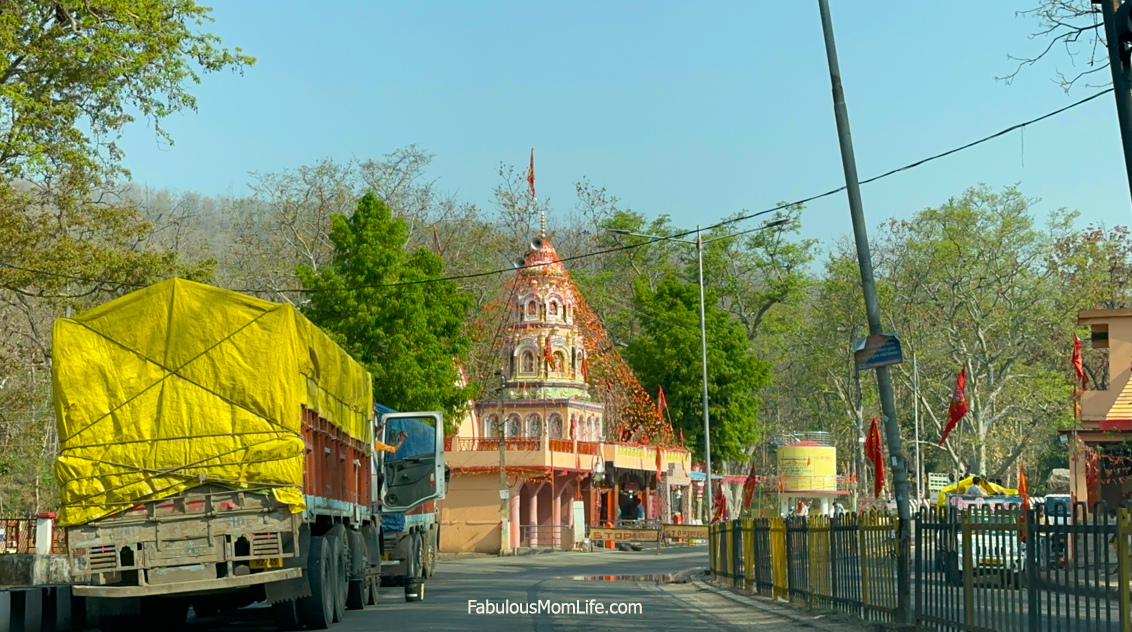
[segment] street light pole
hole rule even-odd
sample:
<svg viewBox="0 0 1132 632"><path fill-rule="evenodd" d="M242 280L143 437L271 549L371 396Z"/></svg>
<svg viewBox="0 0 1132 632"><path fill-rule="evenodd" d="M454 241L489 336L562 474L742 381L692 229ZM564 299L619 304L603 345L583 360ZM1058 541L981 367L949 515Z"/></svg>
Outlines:
<svg viewBox="0 0 1132 632"><path fill-rule="evenodd" d="M501 531L500 556L510 555L510 514L509 509L510 497L505 468L506 455L505 448L506 435L503 415L504 411L503 404L504 376L500 368L500 388L497 395L499 407L497 426L499 430L499 459L500 481L500 509Z"/></svg>
<svg viewBox="0 0 1132 632"><path fill-rule="evenodd" d="M912 357L913 363L913 385L914 407L915 433L915 467L917 486L917 500L924 498L924 492L923 475L921 457L920 434L919 395L918 365L915 350L913 349Z"/></svg>
<svg viewBox="0 0 1132 632"><path fill-rule="evenodd" d="M848 118L839 68L828 0L818 0L832 87L836 123L850 209L870 335L882 334L881 319L863 210ZM902 444L896 415L893 389L887 365L875 369L885 427L899 518L897 530L897 621L903 623L911 622L910 567L909 563L911 515L909 497L908 467L902 451Z"/></svg>
<svg viewBox="0 0 1132 632"><path fill-rule="evenodd" d="M696 241L700 306L700 314L702 365L702 410L704 425L705 466L706 471L705 496L705 522L710 524L714 507L714 499L712 495L710 439L710 417L709 413L706 335L705 300L702 258L703 244L702 235L698 224L696 230Z"/></svg>

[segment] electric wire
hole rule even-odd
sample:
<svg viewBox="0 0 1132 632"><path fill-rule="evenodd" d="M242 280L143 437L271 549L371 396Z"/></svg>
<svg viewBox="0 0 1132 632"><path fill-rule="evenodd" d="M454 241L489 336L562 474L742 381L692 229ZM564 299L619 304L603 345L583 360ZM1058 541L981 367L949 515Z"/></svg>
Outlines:
<svg viewBox="0 0 1132 632"><path fill-rule="evenodd" d="M655 237L645 241L561 258L556 262L537 263L526 266L531 268L584 259L644 247L660 241L671 240L729 225L805 204L840 193L846 189L844 185L821 193L759 211L724 220L697 230L690 230L663 237ZM930 156L860 181L860 185L872 183L974 147L1083 105L1111 92L1114 88L1109 88L1037 117L1008 127L989 135L955 148ZM336 288L299 288L266 290L246 288L232 291L248 294L305 293L338 292L406 286L478 278L513 272L515 267L438 277ZM87 283L109 284L121 287L144 287L148 284L85 277L22 267L0 260L0 267L37 275L49 276ZM760 230L766 227L759 227L721 237L725 238Z"/></svg>

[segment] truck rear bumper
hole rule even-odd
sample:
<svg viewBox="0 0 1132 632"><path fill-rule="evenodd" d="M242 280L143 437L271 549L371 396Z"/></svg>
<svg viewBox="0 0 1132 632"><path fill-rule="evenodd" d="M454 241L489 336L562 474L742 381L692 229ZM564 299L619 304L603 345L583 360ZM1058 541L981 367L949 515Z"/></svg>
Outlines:
<svg viewBox="0 0 1132 632"><path fill-rule="evenodd" d="M213 579L138 586L114 586L74 585L72 591L75 596L109 598L123 598L209 592L298 578L302 576L302 568L287 568L246 575Z"/></svg>

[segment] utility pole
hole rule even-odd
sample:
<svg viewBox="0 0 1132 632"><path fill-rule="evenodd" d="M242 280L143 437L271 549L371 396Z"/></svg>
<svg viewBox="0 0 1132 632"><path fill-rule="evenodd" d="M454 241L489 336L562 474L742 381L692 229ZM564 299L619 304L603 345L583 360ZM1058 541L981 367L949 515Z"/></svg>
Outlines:
<svg viewBox="0 0 1132 632"><path fill-rule="evenodd" d="M702 410L704 425L704 441L706 478L704 504L706 508L705 515L705 524L710 524L713 516L714 506L714 499L712 495L712 466L710 448L710 419L708 405L708 384L706 338L705 299L702 258L703 242L699 225L696 227L696 241L700 303L700 317L702 362Z"/></svg>
<svg viewBox="0 0 1132 632"><path fill-rule="evenodd" d="M1132 195L1132 97L1129 73L1130 64L1127 44L1132 38L1132 26L1129 22L1129 12L1132 8L1127 0L1122 7L1121 0L1093 0L1093 4L1101 4L1115 98L1129 185Z"/></svg>
<svg viewBox="0 0 1132 632"><path fill-rule="evenodd" d="M818 0L831 80L836 122L859 264L870 335L882 334L881 319L861 198L848 117L841 80L828 0ZM902 444L896 415L893 389L888 366L875 368L889 453L899 517L897 529L897 609L896 618L898 623L911 623L910 559L910 538L911 516L909 497L908 466L902 451Z"/></svg>
<svg viewBox="0 0 1132 632"><path fill-rule="evenodd" d="M924 498L924 492L923 475L921 457L920 432L918 368L917 358L914 348L912 355L913 365L913 385L914 407L915 435L915 469L917 485L917 504L919 504L919 500Z"/></svg>

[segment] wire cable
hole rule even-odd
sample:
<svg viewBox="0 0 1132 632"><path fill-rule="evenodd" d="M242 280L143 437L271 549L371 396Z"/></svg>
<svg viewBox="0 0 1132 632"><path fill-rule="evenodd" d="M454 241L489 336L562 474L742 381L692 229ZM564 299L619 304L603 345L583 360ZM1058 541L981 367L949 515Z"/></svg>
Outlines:
<svg viewBox="0 0 1132 632"><path fill-rule="evenodd" d="M994 139L1065 112L1112 92L1113 88L1107 89L1040 116L1008 127L994 133L958 147L939 153L860 181L862 185L877 181L974 147ZM303 288L266 290L252 289L233 290L247 294L338 292L404 286L478 278L511 272L516 268L502 268L492 270L440 277L338 288ZM701 232L744 221L811 202L840 193L846 189L844 185L828 191L752 213L721 221L702 228ZM561 258L556 262L563 263L643 247L660 241L684 237L697 233L696 229L663 237L659 237L642 242ZM103 283L126 287L144 287L144 284L83 277L22 267L0 260L0 267L29 273L62 278L89 283ZM527 266L531 268L552 265L555 261ZM754 231L759 227L732 236Z"/></svg>

